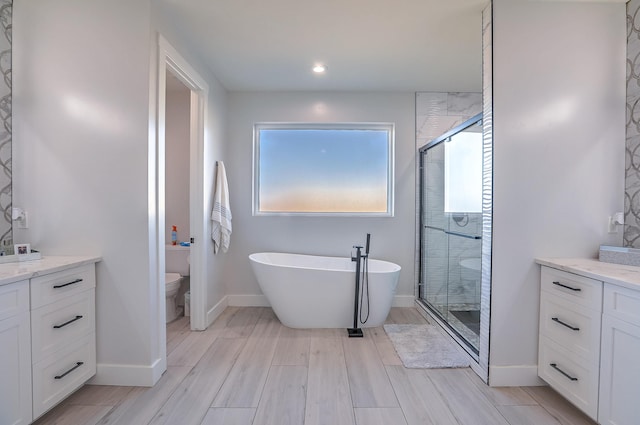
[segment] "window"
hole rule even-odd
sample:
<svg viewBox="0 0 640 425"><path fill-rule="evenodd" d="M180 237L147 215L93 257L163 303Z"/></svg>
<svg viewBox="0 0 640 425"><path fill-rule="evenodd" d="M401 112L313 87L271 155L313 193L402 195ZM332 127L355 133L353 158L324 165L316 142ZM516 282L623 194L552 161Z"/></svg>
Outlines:
<svg viewBox="0 0 640 425"><path fill-rule="evenodd" d="M254 215L286 214L323 215L393 216L393 177L394 125L386 123L357 123L353 124L256 124L254 130L254 185L253 189Z"/></svg>
<svg viewBox="0 0 640 425"><path fill-rule="evenodd" d="M444 179L445 185L444 189L445 213L482 213L482 174L483 158L482 129L481 125L474 125L454 135L445 144L445 172Z"/></svg>

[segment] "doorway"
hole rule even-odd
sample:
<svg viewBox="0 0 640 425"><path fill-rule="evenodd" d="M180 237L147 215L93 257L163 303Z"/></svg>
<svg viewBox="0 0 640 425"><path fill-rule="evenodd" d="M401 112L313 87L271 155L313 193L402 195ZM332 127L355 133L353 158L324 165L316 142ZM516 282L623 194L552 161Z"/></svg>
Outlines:
<svg viewBox="0 0 640 425"><path fill-rule="evenodd" d="M206 284L207 278L204 264L206 235L209 218L205 208L204 185L204 159L205 115L209 87L204 80L189 64L163 37L159 36L158 42L156 107L157 113L157 132L150 156L150 169L154 170L154 189L150 199L150 206L155 215L151 220L153 224L153 236L150 240L152 255L152 276L156 275L158 299L157 328L160 369L166 369L166 356L165 251L167 241L171 241L171 224L166 218L173 220L172 216L167 217L166 182L174 173L166 173L167 167L171 167L171 157L167 155L167 128L167 86L177 84L182 86L189 103L188 130L184 132L187 141L180 145L188 159L188 197L188 208L188 233L178 231L178 239L189 242L190 282L190 330L204 330L207 326L207 288ZM183 213L182 220L187 220Z"/></svg>
<svg viewBox="0 0 640 425"><path fill-rule="evenodd" d="M181 275L178 288L173 285L168 293L167 315L166 319L167 323L185 315L185 322L189 323L190 307L188 302L190 285L189 261L190 243L190 131L191 112L190 107L191 91L168 67L166 71L165 110L165 226L165 244L167 248L165 252L165 269L167 273L177 273Z"/></svg>

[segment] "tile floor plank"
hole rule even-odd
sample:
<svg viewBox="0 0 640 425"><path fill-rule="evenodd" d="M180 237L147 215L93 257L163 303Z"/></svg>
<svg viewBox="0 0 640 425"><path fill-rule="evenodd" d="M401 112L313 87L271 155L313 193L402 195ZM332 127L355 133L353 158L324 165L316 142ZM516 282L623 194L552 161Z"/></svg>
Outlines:
<svg viewBox="0 0 640 425"><path fill-rule="evenodd" d="M216 333L214 332L208 332L207 334L197 331L189 332L187 336L180 343L167 357L167 366L195 366L209 348L213 343L221 330Z"/></svg>
<svg viewBox="0 0 640 425"><path fill-rule="evenodd" d="M356 425L407 425L402 409L398 408L355 408Z"/></svg>
<svg viewBox="0 0 640 425"><path fill-rule="evenodd" d="M211 402L222 385L234 361L245 344L245 340L236 338L229 339L217 338L200 361L183 380L150 423L155 425L164 424L199 425L208 411Z"/></svg>
<svg viewBox="0 0 640 425"><path fill-rule="evenodd" d="M374 342L381 360L384 365L402 365L402 362L395 349L391 341L385 331L383 327L377 327L373 328L365 328L365 337L371 336Z"/></svg>
<svg viewBox="0 0 640 425"><path fill-rule="evenodd" d="M35 425L76 425L80 424L87 425L95 425L113 409L113 406L86 405L65 405L63 404L58 406L33 423Z"/></svg>
<svg viewBox="0 0 640 425"><path fill-rule="evenodd" d="M304 425L307 376L307 367L303 366L272 366L269 373L264 389L264 393L260 400L253 425Z"/></svg>
<svg viewBox="0 0 640 425"><path fill-rule="evenodd" d="M262 311L260 307L249 307L247 308L237 309L228 320L224 327L225 332L220 336L224 338L246 338L250 336L253 331Z"/></svg>
<svg viewBox="0 0 640 425"><path fill-rule="evenodd" d="M272 363L275 366L279 365L300 366L308 366L309 353L310 347L310 339L307 332L294 332L299 330L283 327L278 339L276 349Z"/></svg>
<svg viewBox="0 0 640 425"><path fill-rule="evenodd" d="M595 422L548 386L541 386L539 387L526 387L525 391L530 395L558 421L563 425L595 425Z"/></svg>
<svg viewBox="0 0 640 425"><path fill-rule="evenodd" d="M179 345L188 337L191 331L182 331L180 332L172 332L171 334L167 333L167 338L166 342L167 346L166 351L167 349L167 357L175 350L175 348Z"/></svg>
<svg viewBox="0 0 640 425"><path fill-rule="evenodd" d="M169 323L167 323L166 328L167 335L171 333L174 333L188 331L190 330L190 317L186 316L182 316Z"/></svg>
<svg viewBox="0 0 640 425"><path fill-rule="evenodd" d="M94 385L84 385L63 402L64 404L79 405L114 406L119 405L122 400L126 398L129 393L133 390L133 387Z"/></svg>
<svg viewBox="0 0 640 425"><path fill-rule="evenodd" d="M349 338L343 340L343 345L353 403L353 407L398 407L399 404L383 365L378 355L375 345L371 339L365 338Z"/></svg>
<svg viewBox="0 0 640 425"><path fill-rule="evenodd" d="M537 405L513 406L515 405L501 405L497 407L501 414L506 418L510 425L562 425L543 408Z"/></svg>
<svg viewBox="0 0 640 425"><path fill-rule="evenodd" d="M477 389L481 392L496 406L507 405L537 405L538 403L525 391L519 387L490 387L485 384L475 372L469 368L465 370L469 379L473 382Z"/></svg>
<svg viewBox="0 0 640 425"><path fill-rule="evenodd" d="M201 425L252 425L256 409L252 408L210 408L207 413L207 414L203 420Z"/></svg>
<svg viewBox="0 0 640 425"><path fill-rule="evenodd" d="M249 337L246 344L233 365L229 374L218 394L213 401L211 407L240 407L249 408L258 406L262 392L276 348L277 341L277 337Z"/></svg>
<svg viewBox="0 0 640 425"><path fill-rule="evenodd" d="M342 344L342 338L311 337L307 394L305 413L305 425L354 425L354 414L350 394L348 378Z"/></svg>
<svg viewBox="0 0 640 425"><path fill-rule="evenodd" d="M426 375L424 370L418 369L407 369L402 366L387 366L386 369L406 419L408 425L458 425L458 422L449 409L448 405L443 399L441 395L431 381Z"/></svg>
<svg viewBox="0 0 640 425"><path fill-rule="evenodd" d="M168 399L180 383L192 369L191 367L169 367L154 387L150 388L142 387L133 387L124 400L114 409L107 414L97 425L113 425L148 424Z"/></svg>
<svg viewBox="0 0 640 425"><path fill-rule="evenodd" d="M494 425L509 425L508 423L496 408L484 395L477 390L475 386L468 377L464 369L429 369L424 371L433 383L449 406L450 410L461 425L477 425L481 424Z"/></svg>
<svg viewBox="0 0 640 425"><path fill-rule="evenodd" d="M277 338L284 327L280 322L271 308L262 308L254 329L250 336L252 337L267 338Z"/></svg>

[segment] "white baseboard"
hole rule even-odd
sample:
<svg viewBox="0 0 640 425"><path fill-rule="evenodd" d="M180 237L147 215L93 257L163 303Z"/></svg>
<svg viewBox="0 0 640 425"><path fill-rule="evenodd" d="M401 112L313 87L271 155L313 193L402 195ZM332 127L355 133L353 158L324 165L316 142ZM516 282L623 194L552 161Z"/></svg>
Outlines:
<svg viewBox="0 0 640 425"><path fill-rule="evenodd" d="M392 307L414 307L415 305L415 297L412 295L395 295L392 303Z"/></svg>
<svg viewBox="0 0 640 425"><path fill-rule="evenodd" d="M270 307L270 303L264 295L235 295L227 295L227 301L229 306L246 307Z"/></svg>
<svg viewBox="0 0 640 425"><path fill-rule="evenodd" d="M547 385L543 380L538 377L537 370L537 365L521 365L519 366L489 366L489 385L493 387L528 386L542 386Z"/></svg>
<svg viewBox="0 0 640 425"><path fill-rule="evenodd" d="M162 362L161 359L157 359L153 364L148 366L136 365L104 364L97 364L97 374L87 383L93 385L137 386L148 387L152 387L160 378L166 369L166 362Z"/></svg>
<svg viewBox="0 0 640 425"><path fill-rule="evenodd" d="M208 311L206 317L206 323L207 327L212 324L215 320L224 310L229 304L228 301L228 296L224 296L221 300Z"/></svg>

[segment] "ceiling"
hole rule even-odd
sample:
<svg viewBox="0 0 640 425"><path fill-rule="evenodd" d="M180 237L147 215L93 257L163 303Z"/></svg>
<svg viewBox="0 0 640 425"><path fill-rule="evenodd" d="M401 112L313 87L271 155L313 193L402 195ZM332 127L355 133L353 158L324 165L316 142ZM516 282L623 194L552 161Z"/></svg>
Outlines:
<svg viewBox="0 0 640 425"><path fill-rule="evenodd" d="M153 0L154 7L186 40L202 58L225 88L231 91L278 91L301 90L364 91L481 91L482 10L489 0L183 0ZM328 65L327 75L314 75L310 69L318 62Z"/></svg>

